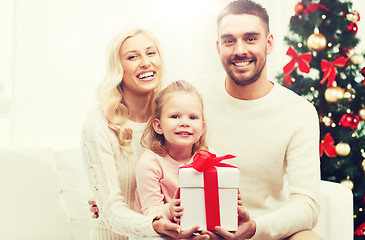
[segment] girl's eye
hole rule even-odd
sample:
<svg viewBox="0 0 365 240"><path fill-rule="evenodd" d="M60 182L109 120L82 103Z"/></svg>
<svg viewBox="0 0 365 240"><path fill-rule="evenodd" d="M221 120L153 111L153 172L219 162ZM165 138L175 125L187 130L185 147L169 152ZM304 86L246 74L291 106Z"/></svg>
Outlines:
<svg viewBox="0 0 365 240"><path fill-rule="evenodd" d="M179 117L178 115L172 115L171 118L176 119L180 118Z"/></svg>
<svg viewBox="0 0 365 240"><path fill-rule="evenodd" d="M196 116L190 116L190 119L195 120L199 118Z"/></svg>

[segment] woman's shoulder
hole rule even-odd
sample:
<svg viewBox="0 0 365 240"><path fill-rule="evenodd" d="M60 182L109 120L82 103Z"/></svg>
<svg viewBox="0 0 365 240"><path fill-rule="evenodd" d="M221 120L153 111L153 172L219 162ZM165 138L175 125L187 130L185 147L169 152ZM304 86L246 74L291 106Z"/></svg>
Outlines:
<svg viewBox="0 0 365 240"><path fill-rule="evenodd" d="M83 123L84 127L95 127L101 124L107 124L107 122L102 109L100 106L96 106L92 108L87 112L87 113Z"/></svg>
<svg viewBox="0 0 365 240"><path fill-rule="evenodd" d="M84 135L97 135L101 133L101 132L110 131L109 126L108 128L108 123L100 106L96 106L98 107L94 107L88 111L84 120L82 127L82 131Z"/></svg>

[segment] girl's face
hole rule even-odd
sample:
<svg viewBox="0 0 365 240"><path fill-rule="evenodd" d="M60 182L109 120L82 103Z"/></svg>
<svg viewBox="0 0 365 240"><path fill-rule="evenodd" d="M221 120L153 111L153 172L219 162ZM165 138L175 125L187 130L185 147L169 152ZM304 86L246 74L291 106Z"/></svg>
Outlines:
<svg viewBox="0 0 365 240"><path fill-rule="evenodd" d="M128 91L138 95L152 92L157 87L160 80L162 67L161 60L158 50L154 42L150 37L143 33L138 33L138 34L125 40L121 47L119 52L122 66L124 71L122 83L123 85L123 91Z"/></svg>
<svg viewBox="0 0 365 240"><path fill-rule="evenodd" d="M199 98L196 94L184 93L172 93L171 96L167 96L167 99L161 113L160 119L154 119L153 126L156 132L164 135L166 145L170 150L182 147L192 149L194 143L195 143L199 140L203 133L204 129L202 110L202 105Z"/></svg>

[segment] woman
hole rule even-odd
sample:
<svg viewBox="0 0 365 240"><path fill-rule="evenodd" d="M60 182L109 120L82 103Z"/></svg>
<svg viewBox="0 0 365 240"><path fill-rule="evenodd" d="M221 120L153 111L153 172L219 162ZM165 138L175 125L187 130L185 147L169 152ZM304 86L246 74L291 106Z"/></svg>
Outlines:
<svg viewBox="0 0 365 240"><path fill-rule="evenodd" d="M82 134L82 141L85 167L100 213L99 218L92 221L91 239L126 239L133 236L159 236L158 232L178 238L188 238L198 229L193 227L190 231L181 232L178 225L156 215L144 216L132 210L135 199L135 166L143 150L140 145L140 139L148 119L151 114L151 104L156 91L160 89L163 69L159 46L156 40L148 31L139 29L125 33L118 34L112 41L108 53L107 73L98 90L100 106L90 111L84 123ZM206 235L194 236L199 239L207 237Z"/></svg>

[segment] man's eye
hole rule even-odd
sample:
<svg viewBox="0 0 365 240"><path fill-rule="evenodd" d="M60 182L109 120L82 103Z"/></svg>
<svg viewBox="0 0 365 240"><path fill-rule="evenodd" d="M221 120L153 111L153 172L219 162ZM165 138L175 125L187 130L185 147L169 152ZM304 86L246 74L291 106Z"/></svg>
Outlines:
<svg viewBox="0 0 365 240"><path fill-rule="evenodd" d="M231 39L227 39L222 42L225 44L232 44L234 41Z"/></svg>
<svg viewBox="0 0 365 240"><path fill-rule="evenodd" d="M246 40L250 42L257 40L255 39L257 38L252 37L251 37Z"/></svg>

